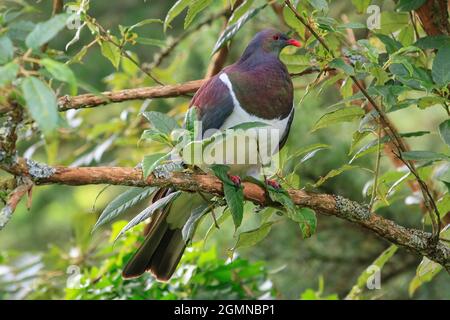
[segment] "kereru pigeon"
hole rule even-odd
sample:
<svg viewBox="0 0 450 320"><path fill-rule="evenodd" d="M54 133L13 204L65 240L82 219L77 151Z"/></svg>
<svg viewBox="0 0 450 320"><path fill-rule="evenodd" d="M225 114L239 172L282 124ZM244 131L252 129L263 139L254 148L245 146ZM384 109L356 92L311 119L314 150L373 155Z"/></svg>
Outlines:
<svg viewBox="0 0 450 320"><path fill-rule="evenodd" d="M224 130L246 122L262 122L280 131L279 142L279 150L285 144L294 115L293 100L293 85L287 68L279 59L280 52L284 47L291 45L299 47L300 43L296 40L290 39L284 34L272 29L266 29L255 35L237 62L225 68L221 72L207 80L196 93L189 106L197 108L198 119L202 124L202 132L205 133L210 129ZM184 239L182 233L183 227L191 216L207 208L208 204L206 198L194 193L182 193L162 209L154 213L146 229L145 240L123 270L123 277L130 278L139 276L149 270L159 281L168 281L173 274L181 258L187 243L190 239ZM157 191L152 198L153 202L175 192L166 188ZM243 166L231 166L231 171L237 172L241 175L246 174L254 175L253 168L244 165L246 172L239 170L233 171L233 167L239 168ZM230 176L234 182L239 183L239 176ZM275 181L268 181L271 185L275 185Z"/></svg>

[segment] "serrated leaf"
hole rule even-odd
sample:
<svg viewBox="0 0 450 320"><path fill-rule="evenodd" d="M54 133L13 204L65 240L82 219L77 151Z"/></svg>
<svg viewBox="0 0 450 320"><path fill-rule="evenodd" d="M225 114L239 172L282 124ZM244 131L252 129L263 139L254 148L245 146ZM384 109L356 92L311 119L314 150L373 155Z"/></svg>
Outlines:
<svg viewBox="0 0 450 320"><path fill-rule="evenodd" d="M5 65L0 67L0 87L8 84L12 82L16 77L19 70L19 66L18 64L14 62L10 62Z"/></svg>
<svg viewBox="0 0 450 320"><path fill-rule="evenodd" d="M157 188L151 187L142 188L136 187L131 187L115 199L108 204L102 212L96 223L93 228L93 232L99 227L111 221L116 218L130 208L134 206L151 195Z"/></svg>
<svg viewBox="0 0 450 320"><path fill-rule="evenodd" d="M178 0L170 9L167 14L165 18L164 25L164 31L165 33L172 20L176 18L185 8L187 8L191 0Z"/></svg>
<svg viewBox="0 0 450 320"><path fill-rule="evenodd" d="M170 154L160 153L155 153L157 154L148 155L144 156L144 158L142 162L142 167L144 179L147 179L148 177L160 163L166 159L167 159Z"/></svg>
<svg viewBox="0 0 450 320"><path fill-rule="evenodd" d="M240 233L238 237L238 239L233 249L236 250L234 249L249 247L256 245L256 244L264 239L270 233L273 222L266 222L257 228L244 232Z"/></svg>
<svg viewBox="0 0 450 320"><path fill-rule="evenodd" d="M48 72L56 79L60 81L68 83L70 86L71 95L77 95L77 81L75 76L71 69L67 65L48 58L45 58L40 61L41 65L45 67Z"/></svg>
<svg viewBox="0 0 450 320"><path fill-rule="evenodd" d="M441 86L447 86L450 82L450 46L446 46L448 47L443 47L439 49L434 59L432 69L432 75L434 82Z"/></svg>
<svg viewBox="0 0 450 320"><path fill-rule="evenodd" d="M33 30L26 38L25 42L28 47L34 49L38 48L49 41L56 36L58 32L62 30L66 25L66 23L70 15L65 13L60 14L56 15L47 21L40 23L36 24Z"/></svg>
<svg viewBox="0 0 450 320"><path fill-rule="evenodd" d="M58 126L58 111L56 95L50 87L39 79L35 77L27 77L22 82L21 86L22 92L26 102L26 107L30 112L32 117L37 123L42 131L47 135L55 131Z"/></svg>
<svg viewBox="0 0 450 320"><path fill-rule="evenodd" d="M151 123L154 128L164 134L169 135L175 129L176 129L180 128L176 120L164 113L153 111L147 111L149 112L144 112L142 113L145 118Z"/></svg>
<svg viewBox="0 0 450 320"><path fill-rule="evenodd" d="M102 55L108 59L113 65L117 70L118 68L120 63L121 55L120 49L112 43L105 41L101 42L100 43L101 51Z"/></svg>
<svg viewBox="0 0 450 320"><path fill-rule="evenodd" d="M312 132L322 128L328 127L330 125L338 123L346 122L350 122L357 119L363 117L365 113L363 109L359 107L355 106L350 106L352 107L347 107L338 109L334 111L327 113L320 118L316 123L312 129Z"/></svg>
<svg viewBox="0 0 450 320"><path fill-rule="evenodd" d="M4 64L11 60L13 58L14 50L13 44L9 37L8 36L4 35L0 37L0 64Z"/></svg>
<svg viewBox="0 0 450 320"><path fill-rule="evenodd" d="M212 0L191 0L187 14L185 18L184 25L184 29L187 29L194 19L198 14L199 13L208 7L212 2Z"/></svg>
<svg viewBox="0 0 450 320"><path fill-rule="evenodd" d="M221 47L225 45L225 43L235 36L235 35L243 26L246 23L268 5L266 4L263 5L257 8L249 10L246 14L245 14L235 23L227 27L221 35L217 41L211 54L213 54L218 51Z"/></svg>
<svg viewBox="0 0 450 320"><path fill-rule="evenodd" d="M450 146L450 119L446 120L439 125L439 132L442 139L446 144Z"/></svg>
<svg viewBox="0 0 450 320"><path fill-rule="evenodd" d="M133 218L120 232L117 236L115 240L117 240L121 236L127 231L133 227L139 224L148 218L150 218L155 211L163 208L181 194L181 191L177 191L172 193L160 199L153 203Z"/></svg>
<svg viewBox="0 0 450 320"><path fill-rule="evenodd" d="M411 160L420 161L420 160L427 161L431 161L450 160L450 157L444 154L430 151L409 151L405 152L402 152L402 155L403 159L407 160Z"/></svg>

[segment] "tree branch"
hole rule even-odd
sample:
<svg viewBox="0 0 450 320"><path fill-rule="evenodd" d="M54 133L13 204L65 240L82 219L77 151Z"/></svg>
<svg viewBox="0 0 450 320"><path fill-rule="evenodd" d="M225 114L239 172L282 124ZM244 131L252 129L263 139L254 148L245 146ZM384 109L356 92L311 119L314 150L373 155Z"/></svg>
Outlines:
<svg viewBox="0 0 450 320"><path fill-rule="evenodd" d="M179 84L160 86L135 88L131 89L126 89L118 91L110 91L104 92L99 95L91 94L86 94L75 96L64 96L58 99L59 111L66 111L70 109L90 108L110 103L118 102L122 102L130 100L141 100L153 98L165 98L178 97L189 93L193 93L197 91L206 79L200 79ZM297 77L313 73L324 71L330 71L335 69L330 68L320 69L313 67L298 73L292 73L290 77Z"/></svg>
<svg viewBox="0 0 450 320"><path fill-rule="evenodd" d="M222 182L214 176L206 174L191 174L179 172L169 172L159 176L152 175L144 179L141 169L121 167L80 167L76 168L59 166L52 167L21 158L14 165L2 168L12 174L18 176L24 176L32 180L36 185L49 184L62 184L75 186L93 184L103 184L122 185L142 187L147 186L170 187L189 192L202 192L222 196L223 194ZM432 234L420 230L405 228L392 221L370 212L367 206L336 195L313 193L302 190L290 189L288 192L296 205L310 208L320 213L337 217L359 225L375 233L381 237L414 253L424 256L442 265L450 272L450 248L440 241L432 245ZM244 194L245 199L253 202L262 206L280 206L268 198L264 189L257 185L249 182L243 182Z"/></svg>

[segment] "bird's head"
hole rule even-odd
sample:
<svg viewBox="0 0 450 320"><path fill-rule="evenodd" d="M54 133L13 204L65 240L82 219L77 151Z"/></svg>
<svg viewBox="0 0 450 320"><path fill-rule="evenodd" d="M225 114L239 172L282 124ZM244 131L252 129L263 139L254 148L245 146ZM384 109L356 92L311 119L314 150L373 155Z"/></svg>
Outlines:
<svg viewBox="0 0 450 320"><path fill-rule="evenodd" d="M255 53L267 53L272 54L278 56L282 49L287 46L293 46L300 47L301 43L297 40L290 38L285 34L274 29L265 29L256 34L247 47L244 52L243 56L249 56Z"/></svg>

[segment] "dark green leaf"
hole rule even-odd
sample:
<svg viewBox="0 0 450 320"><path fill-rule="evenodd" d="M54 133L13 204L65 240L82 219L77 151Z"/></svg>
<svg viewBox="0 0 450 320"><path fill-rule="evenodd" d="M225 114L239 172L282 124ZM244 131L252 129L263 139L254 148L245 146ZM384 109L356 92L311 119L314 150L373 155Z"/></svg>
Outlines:
<svg viewBox="0 0 450 320"><path fill-rule="evenodd" d="M93 229L93 231L102 225L108 223L123 213L130 208L134 206L140 202L146 199L154 192L156 188L152 187L141 188L137 187L130 187L128 190L121 194L115 199L108 204L103 211L97 221Z"/></svg>
<svg viewBox="0 0 450 320"><path fill-rule="evenodd" d="M228 206L232 215L234 223L236 229L241 225L243 217L243 209L244 203L243 188L228 184L229 183L223 183L224 194Z"/></svg>
<svg viewBox="0 0 450 320"><path fill-rule="evenodd" d="M450 36L446 35L435 35L433 36L428 36L421 38L414 43L414 46L424 49L438 49L446 47L450 47Z"/></svg>
<svg viewBox="0 0 450 320"><path fill-rule="evenodd" d="M164 134L169 135L175 129L176 129L180 128L176 120L171 117L170 117L164 113L153 111L147 111L149 112L144 112L142 113L145 118L151 123L154 128Z"/></svg>
<svg viewBox="0 0 450 320"><path fill-rule="evenodd" d="M397 4L396 9L400 11L406 12L415 10L422 6L426 1L427 0L399 0Z"/></svg>
<svg viewBox="0 0 450 320"><path fill-rule="evenodd" d="M24 79L21 85L22 92L26 102L26 106L30 112L32 117L38 124L41 130L46 134L52 133L58 126L58 114L57 99L55 93L44 83L39 79L35 77L29 77Z"/></svg>
<svg viewBox="0 0 450 320"><path fill-rule="evenodd" d="M227 41L234 37L237 32L241 29L246 22L247 22L268 5L266 4L263 5L257 8L250 10L245 14L235 23L227 27L221 35L217 41L212 52L212 54L213 54L219 50L222 46L224 46Z"/></svg>
<svg viewBox="0 0 450 320"><path fill-rule="evenodd" d="M439 49L433 62L432 71L432 75L434 82L441 86L447 86L450 82L450 46L446 46Z"/></svg>
<svg viewBox="0 0 450 320"><path fill-rule="evenodd" d="M139 38L136 38L136 42L141 44L146 45L156 46L162 48L166 47L166 43L164 40L148 38L141 37L137 37Z"/></svg>
<svg viewBox="0 0 450 320"><path fill-rule="evenodd" d="M375 34L385 46L386 50L389 54L391 54L398 51L398 50L402 48L402 44L398 41L394 39L387 35L381 34Z"/></svg>
<svg viewBox="0 0 450 320"><path fill-rule="evenodd" d="M39 23L35 26L33 30L27 37L25 41L28 47L34 49L38 48L49 41L60 31L66 26L66 23L70 15L65 13L56 15L47 21L45 22Z"/></svg>

